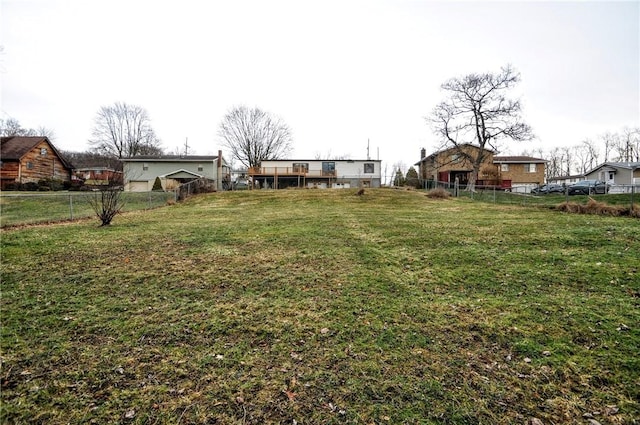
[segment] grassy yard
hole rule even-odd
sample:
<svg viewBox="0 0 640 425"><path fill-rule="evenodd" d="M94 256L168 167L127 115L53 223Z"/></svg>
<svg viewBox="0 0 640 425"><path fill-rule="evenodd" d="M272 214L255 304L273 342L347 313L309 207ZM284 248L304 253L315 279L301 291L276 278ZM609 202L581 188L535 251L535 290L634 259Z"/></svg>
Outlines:
<svg viewBox="0 0 640 425"><path fill-rule="evenodd" d="M89 199L99 196L99 192L52 192L48 193L26 192L3 192L0 196L0 227L50 222L56 222L95 216L95 212L90 205ZM167 201L175 199L175 194L171 192L121 192L124 203L123 211L132 211L153 208L166 205Z"/></svg>
<svg viewBox="0 0 640 425"><path fill-rule="evenodd" d="M1 365L1 423L282 424L348 423L353 424L524 424L533 417L547 424L573 423L634 424L640 416L640 219L565 214L547 209L481 203L463 199L430 200L421 191L369 190L362 196L354 196L355 190L324 190L232 192L198 196L169 207L117 216L112 226L102 228L92 221L2 230Z"/></svg>

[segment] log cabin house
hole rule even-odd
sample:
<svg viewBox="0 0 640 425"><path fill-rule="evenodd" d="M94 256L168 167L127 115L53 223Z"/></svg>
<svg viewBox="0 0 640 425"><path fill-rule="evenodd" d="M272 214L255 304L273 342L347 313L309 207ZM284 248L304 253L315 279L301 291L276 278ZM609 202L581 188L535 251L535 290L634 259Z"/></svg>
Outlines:
<svg viewBox="0 0 640 425"><path fill-rule="evenodd" d="M13 186L28 183L36 183L41 180L48 179L64 182L70 182L72 173L72 167L60 154L47 137L39 136L13 136L9 137L2 137L0 141L0 169L1 189L4 190Z"/></svg>

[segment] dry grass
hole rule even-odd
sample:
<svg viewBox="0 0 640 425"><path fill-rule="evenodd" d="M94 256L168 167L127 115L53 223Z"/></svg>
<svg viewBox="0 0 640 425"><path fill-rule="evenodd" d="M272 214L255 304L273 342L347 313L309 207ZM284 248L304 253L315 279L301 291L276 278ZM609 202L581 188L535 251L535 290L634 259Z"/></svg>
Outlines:
<svg viewBox="0 0 640 425"><path fill-rule="evenodd" d="M109 227L98 227L94 221L2 231L2 272L0 372L0 423L247 424L523 424L533 416L546 424L585 423L588 414L603 424L632 424L640 415L640 323L638 317L640 221L626 217L563 214L547 209L492 205L455 198L448 202L430 201L419 191L368 189L365 196L354 196L354 190L250 191L199 195L169 208L123 214Z"/></svg>
<svg viewBox="0 0 640 425"><path fill-rule="evenodd" d="M432 199L447 199L451 197L451 193L448 191L442 188L431 189L426 195L426 196Z"/></svg>
<svg viewBox="0 0 640 425"><path fill-rule="evenodd" d="M617 217L622 216L640 217L640 206L635 203L632 208L630 208L618 205L611 205L604 202L597 201L591 197L586 204L582 204L574 202L564 202L556 206L556 210L570 213L581 214L589 214L609 216Z"/></svg>

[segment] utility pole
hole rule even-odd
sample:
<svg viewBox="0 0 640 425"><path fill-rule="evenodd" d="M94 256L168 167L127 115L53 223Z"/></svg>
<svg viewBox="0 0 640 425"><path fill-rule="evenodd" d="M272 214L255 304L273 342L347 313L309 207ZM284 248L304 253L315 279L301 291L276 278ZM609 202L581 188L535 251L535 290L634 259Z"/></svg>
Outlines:
<svg viewBox="0 0 640 425"><path fill-rule="evenodd" d="M185 138L184 151L184 156L188 156L189 147L188 144L188 137Z"/></svg>

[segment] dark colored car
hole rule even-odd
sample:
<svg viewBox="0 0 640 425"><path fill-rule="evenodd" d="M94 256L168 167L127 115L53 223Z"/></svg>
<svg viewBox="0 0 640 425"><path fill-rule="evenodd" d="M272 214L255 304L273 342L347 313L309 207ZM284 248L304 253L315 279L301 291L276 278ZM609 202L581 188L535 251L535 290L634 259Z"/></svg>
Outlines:
<svg viewBox="0 0 640 425"><path fill-rule="evenodd" d="M531 190L532 195L533 194L545 194L558 193L562 193L564 192L564 188L562 185L558 184L545 184Z"/></svg>
<svg viewBox="0 0 640 425"><path fill-rule="evenodd" d="M608 193L609 187L605 182L597 180L583 180L568 186L568 195L583 195L600 194L604 194Z"/></svg>

